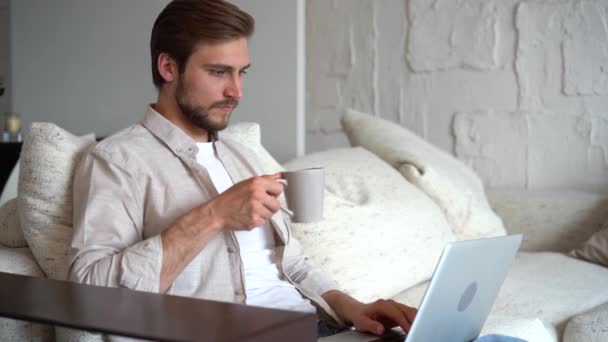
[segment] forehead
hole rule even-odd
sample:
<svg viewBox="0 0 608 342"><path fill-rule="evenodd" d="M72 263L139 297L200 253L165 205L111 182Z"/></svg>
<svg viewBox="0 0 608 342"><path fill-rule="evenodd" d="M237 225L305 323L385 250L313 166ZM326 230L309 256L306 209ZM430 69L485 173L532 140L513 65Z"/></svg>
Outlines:
<svg viewBox="0 0 608 342"><path fill-rule="evenodd" d="M249 64L248 43L247 39L243 38L234 40L223 42L210 44L208 43L199 44L190 57L190 61L191 61L197 64L220 64L229 65L239 69Z"/></svg>

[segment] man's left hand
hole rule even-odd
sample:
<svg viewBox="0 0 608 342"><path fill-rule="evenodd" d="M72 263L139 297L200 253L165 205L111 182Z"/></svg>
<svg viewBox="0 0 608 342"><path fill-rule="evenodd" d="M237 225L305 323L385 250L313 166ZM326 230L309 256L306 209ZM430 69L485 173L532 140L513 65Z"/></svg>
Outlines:
<svg viewBox="0 0 608 342"><path fill-rule="evenodd" d="M399 326L407 333L412 326L417 311L416 309L397 302L393 300L388 300L380 299L372 303L360 305L358 310L355 310L350 320L356 329L361 332L369 332L378 335L384 334L386 330Z"/></svg>
<svg viewBox="0 0 608 342"><path fill-rule="evenodd" d="M374 302L366 304L362 303L342 292L338 291L331 291L326 293L322 296L343 321L354 326L359 332L368 332L377 335L382 335L389 329L399 326L407 333L410 329L416 315L417 311L416 309L397 302L393 300L388 300L380 299Z"/></svg>

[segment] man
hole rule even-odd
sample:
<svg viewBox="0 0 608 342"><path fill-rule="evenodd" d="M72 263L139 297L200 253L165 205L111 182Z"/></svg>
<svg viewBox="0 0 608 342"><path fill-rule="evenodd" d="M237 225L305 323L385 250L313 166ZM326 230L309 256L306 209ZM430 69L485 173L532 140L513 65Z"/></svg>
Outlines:
<svg viewBox="0 0 608 342"><path fill-rule="evenodd" d="M319 313L324 319L341 327L352 325L359 331L381 334L387 329L398 325L408 331L417 310L390 300L362 303L340 291L335 283L305 255L282 216L278 198L284 189L278 181L280 174L260 175L260 167L252 152L235 142L224 138L218 133L228 125L230 116L242 95L242 79L250 64L247 45L254 28L254 19L236 7L222 0L174 0L162 11L154 25L151 38L152 74L158 93L157 102L149 107L142 123L134 125L102 141L89 151L80 163L74 178L74 233L71 251L69 279L82 283L227 301ZM328 326L321 324L321 334L328 334Z"/></svg>

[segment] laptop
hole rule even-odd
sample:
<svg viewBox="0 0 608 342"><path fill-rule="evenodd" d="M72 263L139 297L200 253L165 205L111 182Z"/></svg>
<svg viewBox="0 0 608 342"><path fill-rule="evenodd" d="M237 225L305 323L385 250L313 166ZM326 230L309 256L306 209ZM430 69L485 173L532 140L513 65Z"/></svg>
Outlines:
<svg viewBox="0 0 608 342"><path fill-rule="evenodd" d="M399 329L393 329L381 337L354 331L349 331L319 339L319 342L388 341L422 342L435 341L470 342L478 337L522 241L522 234L501 237L462 241L450 243L444 249L419 308L417 316L408 334Z"/></svg>

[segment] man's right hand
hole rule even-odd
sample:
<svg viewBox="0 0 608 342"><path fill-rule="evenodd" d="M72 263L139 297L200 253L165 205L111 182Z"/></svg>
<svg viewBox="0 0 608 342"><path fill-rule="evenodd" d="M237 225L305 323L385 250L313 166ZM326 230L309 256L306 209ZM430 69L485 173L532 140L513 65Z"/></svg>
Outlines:
<svg viewBox="0 0 608 342"><path fill-rule="evenodd" d="M262 225L268 220L280 209L280 202L276 199L283 191L283 185L277 181L281 178L281 173L276 174L254 177L236 184L215 198L194 209L180 218L170 227L161 233L163 249L163 264L161 269L160 286L161 293L166 292L175 279L208 242L220 231L224 229L239 230L249 230Z"/></svg>
<svg viewBox="0 0 608 342"><path fill-rule="evenodd" d="M249 230L262 225L268 221L280 208L280 202L276 199L283 191L283 185L277 181L282 177L280 173L254 177L237 183L214 199L202 205L214 218L219 219L221 229L242 230Z"/></svg>

